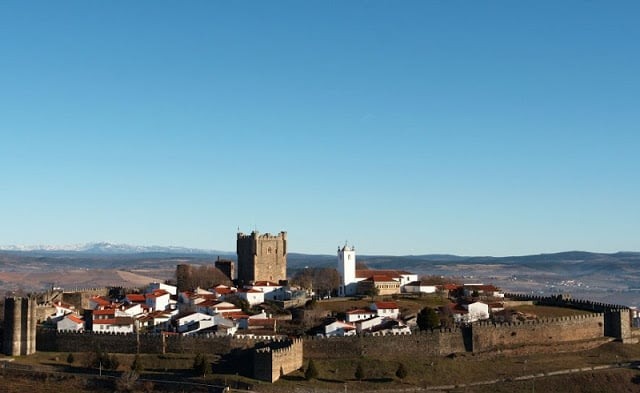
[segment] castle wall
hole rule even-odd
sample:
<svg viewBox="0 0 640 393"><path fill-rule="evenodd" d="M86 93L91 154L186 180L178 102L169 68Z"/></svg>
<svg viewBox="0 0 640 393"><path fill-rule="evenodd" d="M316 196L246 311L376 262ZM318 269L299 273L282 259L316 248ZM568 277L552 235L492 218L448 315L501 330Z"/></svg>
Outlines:
<svg viewBox="0 0 640 393"><path fill-rule="evenodd" d="M259 348L255 350L253 362L254 366L253 378L269 382L275 382L282 376L295 371L303 367L303 344L301 339L295 339L282 342L275 342L264 348Z"/></svg>
<svg viewBox="0 0 640 393"><path fill-rule="evenodd" d="M585 315L524 322L499 324L488 322L475 323L472 327L473 352L481 352L492 351L497 349L521 345L545 345L557 343L603 338L604 334L604 314L591 314Z"/></svg>
<svg viewBox="0 0 640 393"><path fill-rule="evenodd" d="M307 358L322 359L331 359L339 357L356 357L363 356L393 359L397 356L403 358L411 356L417 359L433 356L444 355L466 351L463 331L456 329L452 330L433 331L426 331L411 335L363 336L324 338L315 337L304 340L304 353Z"/></svg>
<svg viewBox="0 0 640 393"><path fill-rule="evenodd" d="M92 352L99 348L108 352L119 353L136 353L139 345L141 353L201 353L226 354L235 349L249 349L262 340L250 339L242 339L227 337L210 337L169 335L155 334L104 334L87 332L83 333L71 332L59 332L47 329L37 329L37 350L51 352L75 352L79 351Z"/></svg>
<svg viewBox="0 0 640 393"><path fill-rule="evenodd" d="M107 296L109 292L109 288L104 287L102 288L90 288L76 289L72 291L65 291L62 296L62 301L66 303L73 305L78 310L83 310L90 309L89 299L93 296Z"/></svg>

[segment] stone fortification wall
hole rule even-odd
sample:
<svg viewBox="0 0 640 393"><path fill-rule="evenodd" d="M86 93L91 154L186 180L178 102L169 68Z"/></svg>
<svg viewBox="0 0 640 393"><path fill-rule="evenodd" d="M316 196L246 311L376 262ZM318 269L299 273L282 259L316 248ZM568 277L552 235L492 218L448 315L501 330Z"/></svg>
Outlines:
<svg viewBox="0 0 640 393"><path fill-rule="evenodd" d="M92 296L107 296L109 292L109 288L104 287L102 288L88 288L76 289L63 292L62 297L62 301L71 304L75 306L77 310L90 309L89 300Z"/></svg>
<svg viewBox="0 0 640 393"><path fill-rule="evenodd" d="M534 304L558 307L564 307L588 311L592 311L598 313L603 313L611 310L628 309L627 306L615 304L596 302L588 300L578 299L573 299L562 295L552 296L537 296L522 294L505 293L505 297L515 301L532 301Z"/></svg>
<svg viewBox="0 0 640 393"><path fill-rule="evenodd" d="M33 298L21 297L6 297L5 302L3 328L2 352L7 355L12 356L30 355L36 351L36 303Z"/></svg>
<svg viewBox="0 0 640 393"><path fill-rule="evenodd" d="M304 353L307 358L322 359L328 359L342 356L347 357L355 357L362 356L386 358L393 358L397 355L402 357L411 356L419 359L427 356L444 355L466 351L465 342L466 331L456 330L430 331L422 332L411 335L400 335L322 338L310 338L304 340Z"/></svg>
<svg viewBox="0 0 640 393"><path fill-rule="evenodd" d="M253 363L254 367L253 378L269 382L275 382L282 376L295 371L303 367L303 343L301 339L293 339L284 341L271 343L265 347L256 349L254 355Z"/></svg>
<svg viewBox="0 0 640 393"><path fill-rule="evenodd" d="M491 351L501 348L526 345L544 345L584 340L598 339L604 337L604 314L597 313L570 317L552 318L548 319L514 323L506 323L500 324L488 322L475 323L472 328L473 352L482 352Z"/></svg>
<svg viewBox="0 0 640 393"><path fill-rule="evenodd" d="M254 347L256 343L264 341L250 338L245 339L226 337L210 337L151 334L113 334L62 332L42 329L38 331L37 344L37 350L42 351L72 352L81 351L91 352L99 349L115 353L136 353L139 345L141 353L201 353L226 354L235 349L246 349Z"/></svg>

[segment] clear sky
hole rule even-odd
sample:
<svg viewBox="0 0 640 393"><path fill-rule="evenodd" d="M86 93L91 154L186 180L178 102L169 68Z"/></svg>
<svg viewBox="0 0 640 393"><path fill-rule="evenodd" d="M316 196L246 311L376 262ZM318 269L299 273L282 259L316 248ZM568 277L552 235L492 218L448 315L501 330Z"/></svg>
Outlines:
<svg viewBox="0 0 640 393"><path fill-rule="evenodd" d="M99 241L148 245L171 245L235 251L235 231L288 232L291 252L332 254L347 239L361 254L397 254L450 253L469 255L509 255L574 250L603 251L640 250L640 4L636 1L206 1L4 1L0 1L0 244L70 244Z"/></svg>

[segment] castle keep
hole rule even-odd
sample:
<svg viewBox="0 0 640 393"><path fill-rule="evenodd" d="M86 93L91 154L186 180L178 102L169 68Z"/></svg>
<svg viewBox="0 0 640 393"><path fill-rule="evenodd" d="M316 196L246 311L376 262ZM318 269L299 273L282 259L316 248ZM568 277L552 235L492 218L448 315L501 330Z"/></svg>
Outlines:
<svg viewBox="0 0 640 393"><path fill-rule="evenodd" d="M284 231L276 235L267 234L261 235L258 231L253 231L249 236L242 233L237 233L238 283L245 284L260 281L269 281L277 283L282 280L286 280L287 235Z"/></svg>

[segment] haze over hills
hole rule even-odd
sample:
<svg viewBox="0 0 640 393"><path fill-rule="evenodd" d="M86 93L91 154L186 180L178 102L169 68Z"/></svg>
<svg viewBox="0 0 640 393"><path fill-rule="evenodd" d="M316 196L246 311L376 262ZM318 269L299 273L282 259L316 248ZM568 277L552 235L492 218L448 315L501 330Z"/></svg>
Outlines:
<svg viewBox="0 0 640 393"><path fill-rule="evenodd" d="M358 255L357 260L364 263L371 268L407 270L421 275L432 275L454 277L459 281L493 283L507 291L545 294L558 293L568 293L577 298L585 298L629 305L640 305L640 252L595 253L578 251L534 255L499 257L482 256L478 257L440 254L396 256ZM129 277L131 282L125 280L121 285L132 285L143 280L163 280L173 277L176 265L180 263L204 264L214 262L218 257L236 260L235 252L175 247L126 245L102 242L71 246L8 246L0 247L0 290L39 290L53 284L71 286L105 285L106 281L116 285L122 277ZM288 273L307 267L332 267L336 265L336 256L288 253ZM127 272L135 275L126 275L121 272Z"/></svg>

